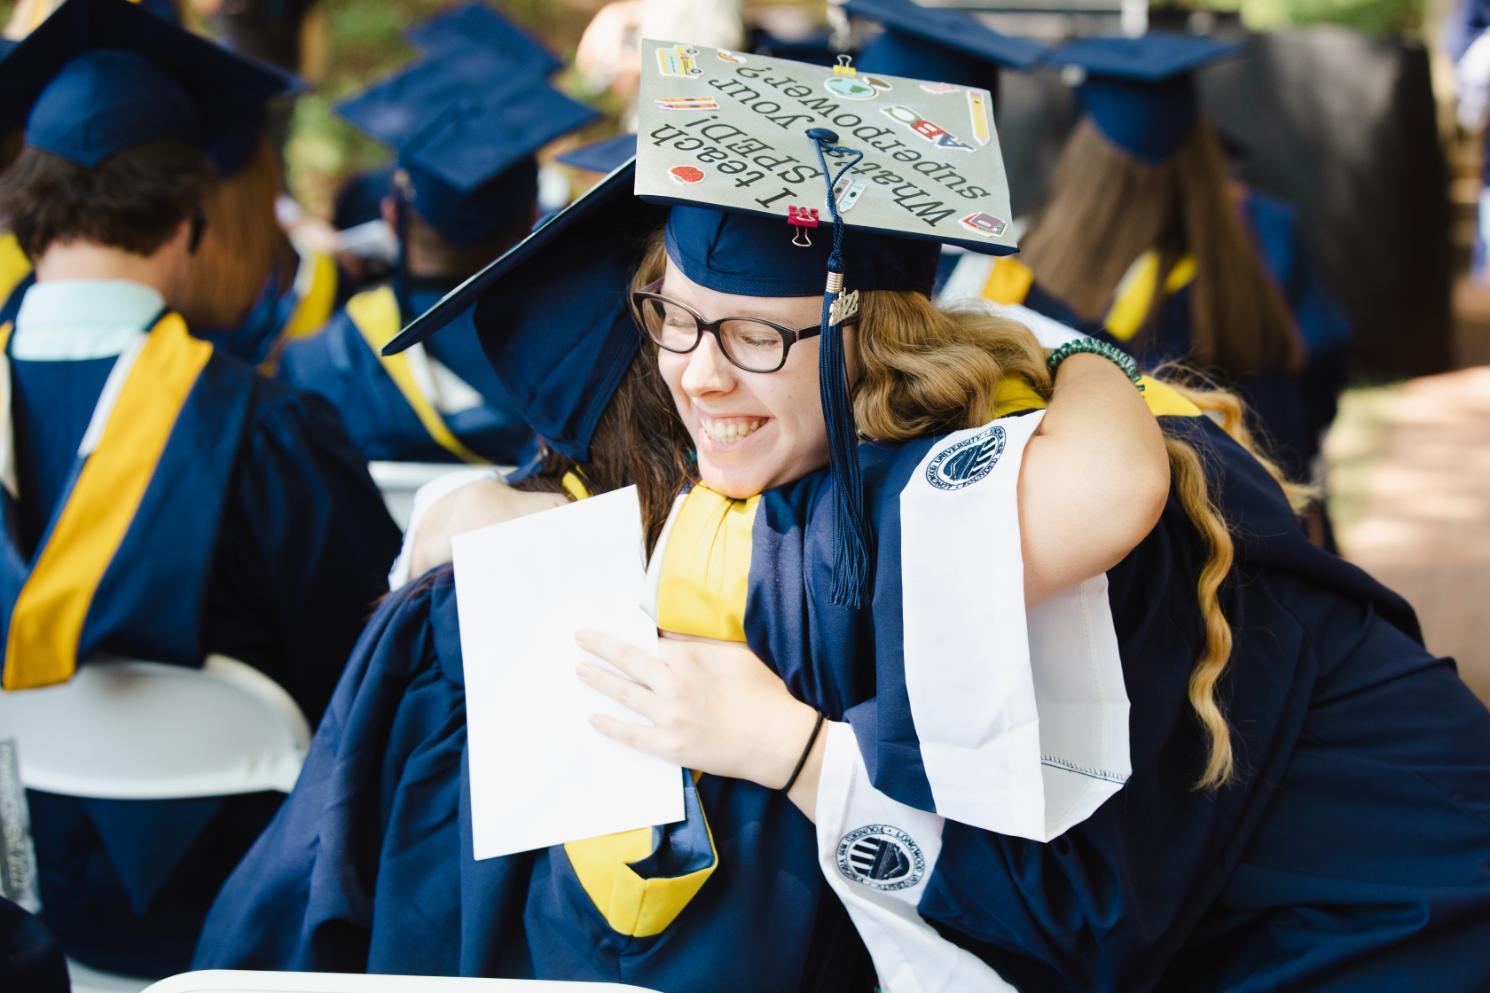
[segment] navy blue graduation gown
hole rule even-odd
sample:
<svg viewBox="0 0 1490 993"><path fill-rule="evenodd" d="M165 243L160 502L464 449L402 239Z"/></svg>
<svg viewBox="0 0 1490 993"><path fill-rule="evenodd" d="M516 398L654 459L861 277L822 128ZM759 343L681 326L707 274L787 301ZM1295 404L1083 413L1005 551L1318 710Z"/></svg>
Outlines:
<svg viewBox="0 0 1490 993"><path fill-rule="evenodd" d="M287 346L278 370L281 378L297 387L322 394L337 409L350 434L368 460L444 462L457 461L517 464L532 434L485 359L470 314L424 344L428 354L462 378L481 396L483 403L452 414L416 410L406 391L419 388L410 381L395 380L409 361L407 356L380 357L373 343L389 342L409 319L436 303L452 283L416 283L410 292L409 313L401 313L396 306L364 307L358 305L378 293L392 295L388 286L365 291L337 313L321 332Z"/></svg>
<svg viewBox="0 0 1490 993"><path fill-rule="evenodd" d="M14 990L20 993L69 993L70 984L66 963L61 949L41 921L10 900L0 897L0 978L4 978L7 990Z"/></svg>
<svg viewBox="0 0 1490 993"><path fill-rule="evenodd" d="M51 659L46 679L63 678L92 651L194 666L208 653L227 654L260 669L288 690L313 724L329 696L373 601L385 588L386 567L397 551L398 533L366 471L325 402L258 375L163 322L150 335L174 334L211 354L185 386L181 408L157 411L168 431L155 461L123 452L128 476L149 476L116 546L105 552L82 626L76 633L76 657ZM275 795L155 802L85 800L33 792L28 794L39 862L43 918L70 954L97 967L147 976L182 970L217 886L268 820L280 799ZM121 453L107 446L115 417L97 451L83 460L73 456L112 363L110 359L55 363L11 360L12 400L19 476L19 500L4 494L8 512L0 589L7 637L45 644L47 621L16 630L17 610L54 553L77 563L76 554L93 555L98 528L88 520L77 521L80 542L68 536L68 507L92 499L99 507L123 496L89 489L84 481L90 466L121 463ZM133 402L149 404L155 383L127 384L114 412ZM7 667L7 677L33 677Z"/></svg>
<svg viewBox="0 0 1490 993"><path fill-rule="evenodd" d="M1236 565L1222 593L1235 644L1219 693L1236 747L1236 780L1215 792L1195 791L1207 745L1187 698L1188 678L1205 642L1194 589L1205 548L1174 495L1153 532L1106 577L1129 698L1132 774L1121 790L1086 819L1046 845L946 820L939 830L940 855L916 904L921 917L1020 990L1308 991L1484 990L1490 983L1490 715L1457 677L1452 662L1425 651L1409 605L1363 572L1310 544L1270 475L1206 417L1165 415L1166 427L1202 450L1214 496L1236 540ZM935 811L914 723L897 657L901 635L898 495L933 441L860 448L870 507L879 528L873 608L868 617L823 603L831 579L832 482L821 473L764 495L757 515L745 623L753 649L786 676L795 693L852 725L869 781L905 807Z"/></svg>
<svg viewBox="0 0 1490 993"><path fill-rule="evenodd" d="M194 964L195 968L254 968L588 980L632 983L664 991L867 990L862 947L816 867L812 827L783 796L748 783L718 778L687 779L687 821L650 831L651 854L631 865L643 878L683 877L712 861L713 871L660 934L626 934L596 907L564 846L477 862L472 857L463 680L454 581L446 568L391 596L371 622L350 662L293 794L225 886L207 922Z"/></svg>

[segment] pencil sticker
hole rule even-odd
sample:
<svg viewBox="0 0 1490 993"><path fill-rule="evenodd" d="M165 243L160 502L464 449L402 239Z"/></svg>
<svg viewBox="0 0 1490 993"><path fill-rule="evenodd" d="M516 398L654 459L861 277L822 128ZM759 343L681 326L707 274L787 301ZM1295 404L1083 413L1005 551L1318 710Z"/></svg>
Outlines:
<svg viewBox="0 0 1490 993"><path fill-rule="evenodd" d="M690 97L666 97L654 98L655 105L664 111L687 111L718 110L720 106L717 100L711 96L692 96Z"/></svg>
<svg viewBox="0 0 1490 993"><path fill-rule="evenodd" d="M967 100L973 135L979 145L987 145L991 138L991 134L989 122L989 95L987 91L970 87L967 91Z"/></svg>

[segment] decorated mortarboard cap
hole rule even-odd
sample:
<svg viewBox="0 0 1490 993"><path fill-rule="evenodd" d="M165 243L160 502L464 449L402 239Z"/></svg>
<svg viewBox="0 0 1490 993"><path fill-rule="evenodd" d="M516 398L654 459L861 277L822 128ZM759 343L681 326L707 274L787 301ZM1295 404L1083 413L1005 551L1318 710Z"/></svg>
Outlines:
<svg viewBox="0 0 1490 993"><path fill-rule="evenodd" d="M672 205L664 239L669 257L691 281L722 293L762 296L823 295L820 385L836 494L833 603L859 605L868 583L872 536L864 506L841 328L856 315L859 292L878 290L931 292L941 245L947 242L994 255L1013 252L1009 196L989 95L984 89L878 73L862 75L849 65L825 67L686 44L644 40L635 189L641 198Z"/></svg>
<svg viewBox="0 0 1490 993"><path fill-rule="evenodd" d="M487 358L530 426L550 447L577 461L589 461L592 434L642 340L627 306L630 282L652 233L662 224L666 210L633 197L633 165L628 161L410 324L384 351L390 354L408 348L471 311Z"/></svg>
<svg viewBox="0 0 1490 993"><path fill-rule="evenodd" d="M565 151L555 157L556 161L573 168L605 174L613 171L633 158L636 152L636 135L631 133L624 133L615 136Z"/></svg>
<svg viewBox="0 0 1490 993"><path fill-rule="evenodd" d="M0 130L25 124L25 142L91 168L122 149L157 141L178 141L208 150L230 130L242 107L259 104L285 89L285 74L236 54L169 23L126 0L68 0L0 62Z"/></svg>
<svg viewBox="0 0 1490 993"><path fill-rule="evenodd" d="M514 71L521 71L548 77L562 68L563 62L547 48L544 43L507 17L480 0L447 10L409 29L406 33L408 40L428 55L475 47L497 57Z"/></svg>
<svg viewBox="0 0 1490 993"><path fill-rule="evenodd" d="M958 244L984 253L1007 254L1017 248L1008 230L1009 196L991 108L986 92L885 75L875 75L670 42L645 41L639 110L636 193L645 199L675 205L668 224L669 250L691 280L722 292L752 295L806 295L821 292L825 262L833 241L824 165L837 177L834 205L845 229L842 252L848 286L858 289L931 289L918 256L934 259L941 243ZM823 136L829 148L852 151L819 153Z"/></svg>
<svg viewBox="0 0 1490 993"><path fill-rule="evenodd" d="M1115 145L1148 164L1158 164L1174 153L1188 137L1200 115L1194 73L1213 62L1238 54L1242 45L1187 34L1155 32L1136 38L1086 38L1073 40L1052 53L1051 63L1079 66L1086 74L1079 90L1082 106L1100 132Z"/></svg>
<svg viewBox="0 0 1490 993"><path fill-rule="evenodd" d="M995 91L1000 68L1026 69L1038 64L1048 50L1046 46L1031 40L1005 35L987 26L967 11L924 7L906 0L848 0L843 9L850 15L877 22L885 29L865 46L855 63L861 72L885 73Z"/></svg>
<svg viewBox="0 0 1490 993"><path fill-rule="evenodd" d="M533 209L537 180L536 152L550 141L595 119L596 112L555 90L542 78L512 70L498 57L473 48L434 55L338 106L338 112L355 126L393 147L408 187L401 194L440 235L459 247L477 244L519 221Z"/></svg>

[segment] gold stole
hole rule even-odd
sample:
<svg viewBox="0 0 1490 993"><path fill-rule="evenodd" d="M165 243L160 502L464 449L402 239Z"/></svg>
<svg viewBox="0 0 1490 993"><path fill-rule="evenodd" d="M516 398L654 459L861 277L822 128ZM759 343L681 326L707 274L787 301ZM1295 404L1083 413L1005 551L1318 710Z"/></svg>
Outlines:
<svg viewBox="0 0 1490 993"><path fill-rule="evenodd" d="M401 321L396 294L391 286L382 286L353 296L347 303L347 312L354 325L362 335L388 375L424 428L435 442L464 462L482 465L490 464L488 460L474 453L459 441L418 385L407 352L385 356L381 350L399 333Z"/></svg>
<svg viewBox="0 0 1490 993"><path fill-rule="evenodd" d="M1137 258L1119 283L1112 304L1103 320L1103 329L1118 340L1128 341L1140 330L1154 298L1159 266L1157 251L1148 250ZM999 304L1024 304L1034 280L1034 274L1028 265L1012 257L1000 257L995 260L981 293L983 298ZM1193 257L1185 256L1176 263L1164 280L1163 291L1166 296L1173 295L1194 279L1195 263Z"/></svg>
<svg viewBox="0 0 1490 993"><path fill-rule="evenodd" d="M184 404L213 353L212 345L192 337L180 315L166 314L151 330L121 389L94 451L86 459L30 570L12 610L5 647L3 688L17 690L66 682L75 673L81 634L98 586L136 516Z"/></svg>

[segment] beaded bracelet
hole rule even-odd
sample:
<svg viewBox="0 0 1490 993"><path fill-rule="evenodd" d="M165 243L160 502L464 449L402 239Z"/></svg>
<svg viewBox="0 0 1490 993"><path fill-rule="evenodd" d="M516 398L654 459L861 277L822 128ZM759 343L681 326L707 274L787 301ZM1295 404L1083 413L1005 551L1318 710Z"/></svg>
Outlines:
<svg viewBox="0 0 1490 993"><path fill-rule="evenodd" d="M1047 359L1047 368L1053 378L1060 364L1072 355L1080 353L1089 353L1104 357L1119 367L1141 393L1145 389L1136 361L1124 351L1108 343L1092 338L1082 338L1065 343L1054 350Z"/></svg>

